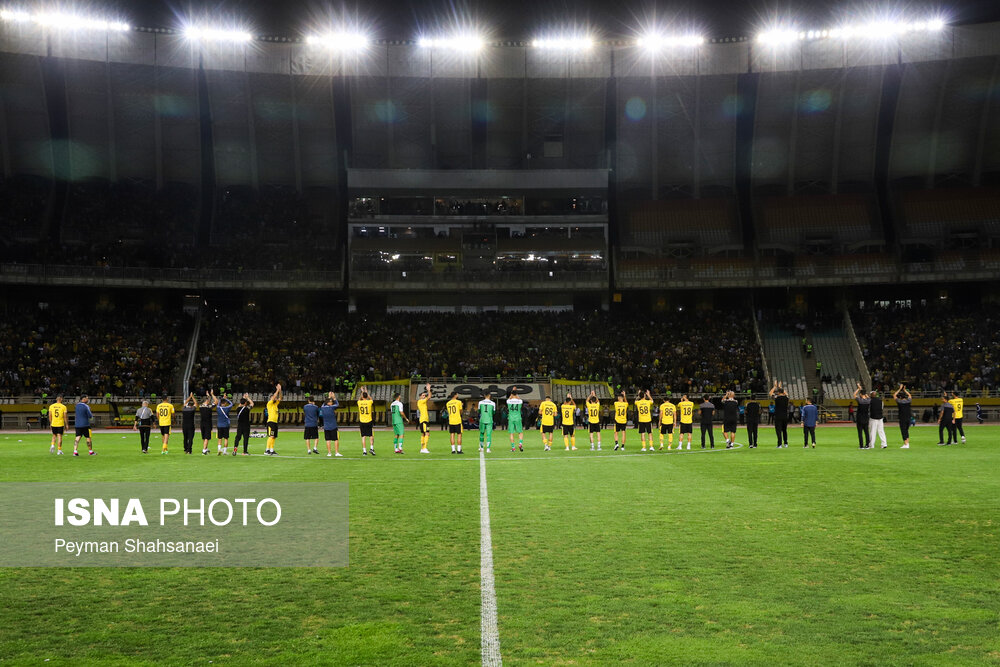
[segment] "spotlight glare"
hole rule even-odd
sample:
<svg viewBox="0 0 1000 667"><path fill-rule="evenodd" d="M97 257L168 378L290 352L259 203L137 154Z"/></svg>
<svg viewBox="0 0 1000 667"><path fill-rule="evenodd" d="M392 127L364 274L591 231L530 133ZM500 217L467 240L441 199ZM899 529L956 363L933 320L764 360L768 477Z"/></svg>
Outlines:
<svg viewBox="0 0 1000 667"><path fill-rule="evenodd" d="M58 12L43 12L35 14L20 10L5 10L0 10L0 19L17 23L33 22L42 27L60 30L96 30L122 32L130 30L130 26L126 23L86 17Z"/></svg>
<svg viewBox="0 0 1000 667"><path fill-rule="evenodd" d="M189 26L184 29L184 34L188 39L196 41L228 42L233 43L245 43L250 41L254 38L251 34L243 31L193 26Z"/></svg>
<svg viewBox="0 0 1000 667"><path fill-rule="evenodd" d="M643 48L652 53L658 52L665 48L688 47L696 47L704 44L705 38L700 35L672 35L648 34L637 39L636 46Z"/></svg>
<svg viewBox="0 0 1000 667"><path fill-rule="evenodd" d="M474 34L465 34L447 38L429 38L423 37L418 40L418 46L425 48L435 48L446 49L460 52L473 53L482 49L485 44L484 40L479 36Z"/></svg>
<svg viewBox="0 0 1000 667"><path fill-rule="evenodd" d="M533 40L531 44L533 48L549 50L576 51L584 51L593 48L594 44L593 39L588 36L580 37L556 38L546 38Z"/></svg>
<svg viewBox="0 0 1000 667"><path fill-rule="evenodd" d="M308 35L305 42L310 45L322 46L330 50L345 51L358 51L362 50L368 46L370 42L369 38L365 35L359 33L341 32L333 32L322 35Z"/></svg>

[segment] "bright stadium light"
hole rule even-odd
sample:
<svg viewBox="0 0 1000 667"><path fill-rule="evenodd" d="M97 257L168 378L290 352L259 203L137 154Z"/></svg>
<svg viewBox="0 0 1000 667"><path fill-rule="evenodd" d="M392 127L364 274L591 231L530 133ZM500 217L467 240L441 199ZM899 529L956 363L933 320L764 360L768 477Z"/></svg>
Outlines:
<svg viewBox="0 0 1000 667"><path fill-rule="evenodd" d="M929 33L941 31L947 23L939 17L923 21L879 20L862 23L841 25L834 28L801 30L783 28L764 31L757 35L757 42L771 46L786 45L795 42L825 39L836 39L847 40L851 39L874 40L887 39L917 33Z"/></svg>
<svg viewBox="0 0 1000 667"><path fill-rule="evenodd" d="M306 43L310 45L321 46L331 50L342 51L357 51L365 49L370 44L370 39L365 35L359 33L341 32L331 32L320 35L311 35L306 37Z"/></svg>
<svg viewBox="0 0 1000 667"><path fill-rule="evenodd" d="M43 12L35 14L19 10L6 10L0 10L0 19L11 22L20 23L32 22L42 27L59 30L97 30L113 32L125 32L131 29L130 25L124 22L107 20L59 12Z"/></svg>
<svg viewBox="0 0 1000 667"><path fill-rule="evenodd" d="M778 46L792 43L798 41L800 33L797 31L789 29L773 29L758 34L756 39L758 43L770 46Z"/></svg>
<svg viewBox="0 0 1000 667"><path fill-rule="evenodd" d="M588 36L581 36L579 37L568 37L546 38L533 40L530 45L534 48L549 50L574 51L585 51L594 47L594 40Z"/></svg>
<svg viewBox="0 0 1000 667"><path fill-rule="evenodd" d="M208 27L188 26L184 31L184 35L189 39L195 41L227 42L236 43L245 43L252 40L253 36L245 31L221 29Z"/></svg>
<svg viewBox="0 0 1000 667"><path fill-rule="evenodd" d="M705 43L705 37L698 35L674 35L648 34L641 37L636 40L636 46L643 48L652 53L658 52L665 49L681 47L696 47Z"/></svg>
<svg viewBox="0 0 1000 667"><path fill-rule="evenodd" d="M485 44L484 40L479 36L474 34L462 34L451 37L443 38L431 38L423 37L418 40L418 46L423 48L444 49L469 53L476 52L482 49Z"/></svg>

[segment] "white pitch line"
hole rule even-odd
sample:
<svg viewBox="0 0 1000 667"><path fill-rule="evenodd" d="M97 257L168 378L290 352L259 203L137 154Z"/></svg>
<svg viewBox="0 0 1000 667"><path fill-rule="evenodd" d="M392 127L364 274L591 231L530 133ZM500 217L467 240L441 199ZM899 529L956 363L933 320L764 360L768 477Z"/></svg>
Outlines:
<svg viewBox="0 0 1000 667"><path fill-rule="evenodd" d="M493 557L486 470L486 459L484 453L480 451L480 499L481 533L481 642L482 666L487 667L499 667L502 663L498 627L497 610L493 566Z"/></svg>

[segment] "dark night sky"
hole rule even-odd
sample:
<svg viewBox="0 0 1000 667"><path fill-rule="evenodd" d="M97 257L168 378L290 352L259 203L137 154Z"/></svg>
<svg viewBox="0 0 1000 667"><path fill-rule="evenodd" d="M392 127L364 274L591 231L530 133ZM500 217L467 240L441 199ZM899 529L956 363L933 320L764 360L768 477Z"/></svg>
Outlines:
<svg viewBox="0 0 1000 667"><path fill-rule="evenodd" d="M490 39L530 39L546 28L555 29L567 26L592 27L599 37L628 36L658 15L659 22L695 30L709 37L752 35L764 24L777 18L796 17L804 27L824 27L838 23L849 16L892 8L914 19L938 14L955 23L970 23L1000 20L999 0L956 0L947 4L932 0L868 3L851 0L752 0L746 3L729 0L684 0L667 4L638 0L371 0L364 2L322 2L313 0L81 0L76 6L122 11L122 16L136 25L177 27L184 17L202 17L206 21L228 23L241 19L253 34L299 36L311 26L330 25L332 19L345 16L362 22L375 38L406 39L433 32L457 19L488 27Z"/></svg>

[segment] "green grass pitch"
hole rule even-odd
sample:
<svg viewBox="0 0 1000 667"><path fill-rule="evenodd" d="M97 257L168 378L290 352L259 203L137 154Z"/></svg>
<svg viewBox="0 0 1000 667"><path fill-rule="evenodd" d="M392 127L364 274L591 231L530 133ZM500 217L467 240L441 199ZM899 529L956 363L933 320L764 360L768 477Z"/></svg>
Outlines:
<svg viewBox="0 0 1000 667"><path fill-rule="evenodd" d="M501 431L486 462L501 648L507 664L884 664L969 665L1000 664L1000 426L967 426L968 444L938 448L936 428L916 427L910 451L898 449L898 429L891 425L889 450L858 451L853 428L821 427L818 449L802 450L800 430L792 429L789 449L775 450L772 429L762 427L759 450L639 454L637 432L630 431L627 455L611 452L611 432L604 432L604 452L592 453L581 436L578 452L541 451L538 431L528 432L526 452L512 454ZM433 431L430 456L418 454L419 438L409 429L405 456L392 455L390 432L377 432L378 458L362 458L357 431L343 432L343 459L305 456L300 432L284 431L278 441L279 458L182 455L179 440L161 457L154 436L150 454L141 456L133 433L96 432L97 457L51 456L47 436L0 433L0 481L345 481L350 484L351 567L335 569L249 568L220 556L219 568L53 569L0 569L0 661L4 664L303 664L472 664L480 661L479 459L474 433L467 433L465 457L449 455L446 433ZM251 451L262 452L263 440L253 439Z"/></svg>

